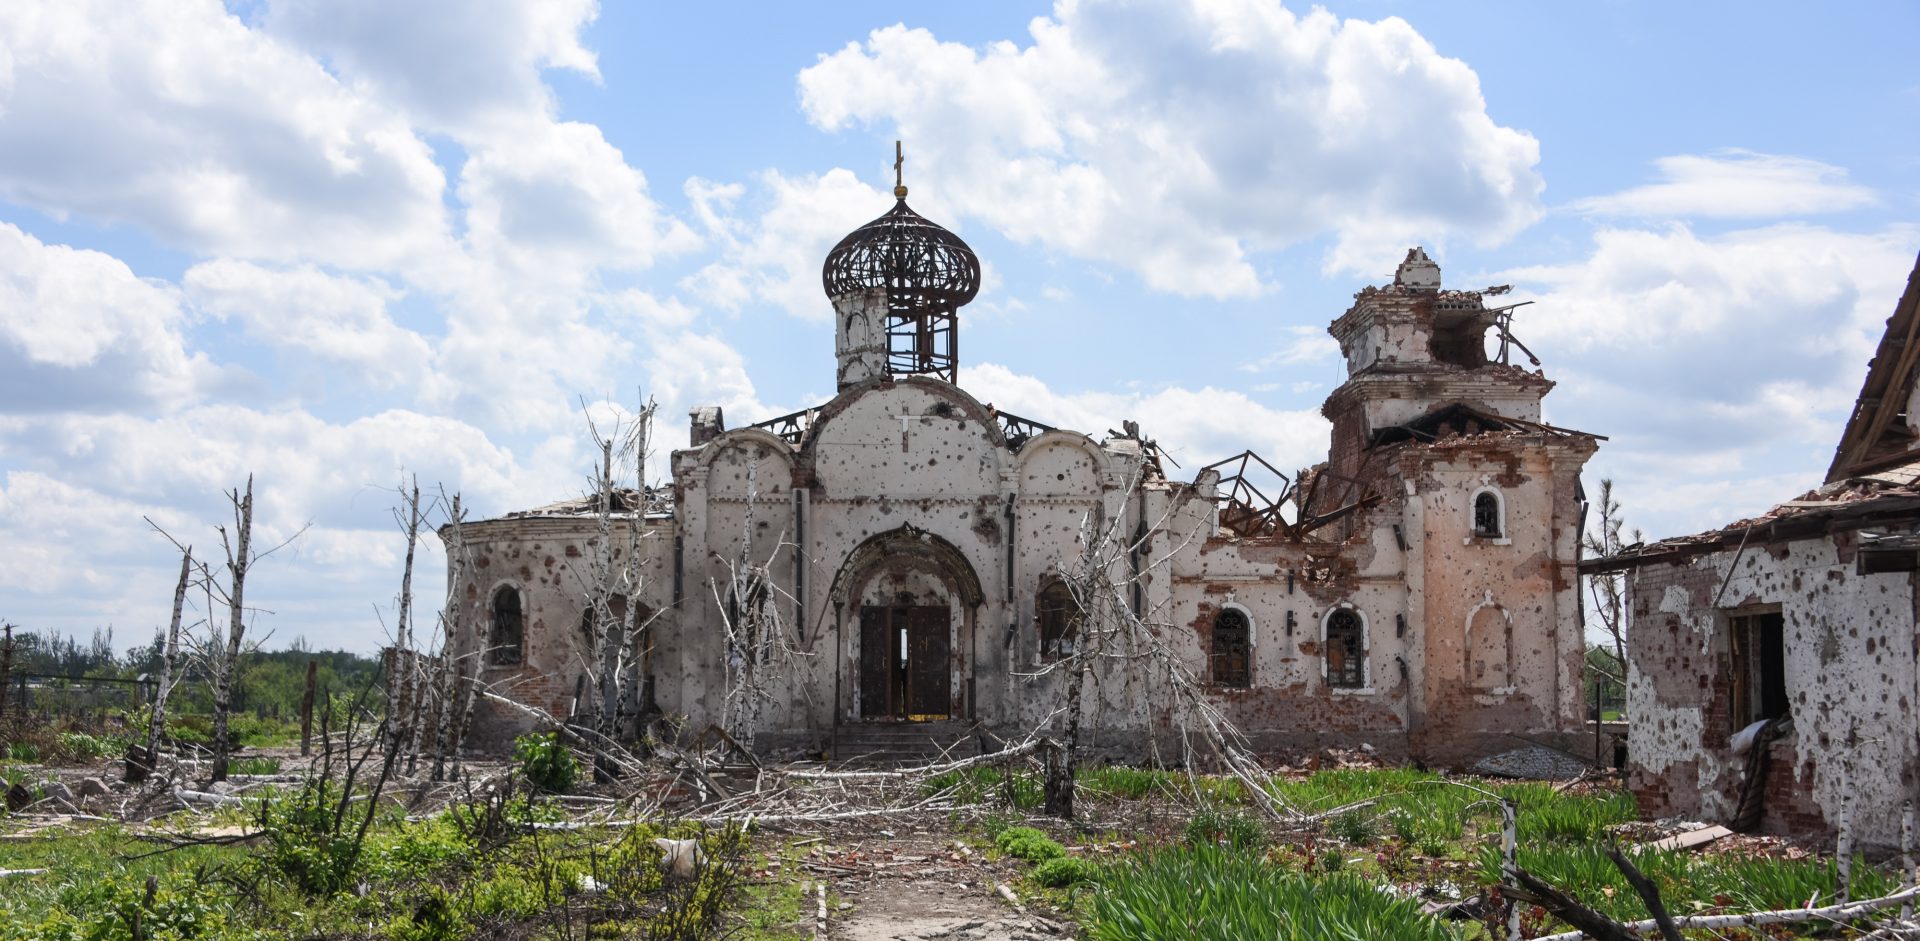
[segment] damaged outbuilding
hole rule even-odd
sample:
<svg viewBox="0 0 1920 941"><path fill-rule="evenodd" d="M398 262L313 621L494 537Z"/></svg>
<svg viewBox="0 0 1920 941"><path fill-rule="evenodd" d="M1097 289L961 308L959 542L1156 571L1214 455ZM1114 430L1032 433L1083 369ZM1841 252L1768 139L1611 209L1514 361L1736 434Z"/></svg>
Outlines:
<svg viewBox="0 0 1920 941"><path fill-rule="evenodd" d="M1626 573L1629 604L1628 656L1629 782L1645 814L1721 821L1733 828L1804 834L1841 833L1868 845L1899 846L1906 809L1915 796L1920 748L1920 631L1915 630L1920 593L1920 421L1915 374L1920 365L1919 263L1891 317L1824 484L1761 515L1713 531L1640 546L1581 566L1587 574Z"/></svg>

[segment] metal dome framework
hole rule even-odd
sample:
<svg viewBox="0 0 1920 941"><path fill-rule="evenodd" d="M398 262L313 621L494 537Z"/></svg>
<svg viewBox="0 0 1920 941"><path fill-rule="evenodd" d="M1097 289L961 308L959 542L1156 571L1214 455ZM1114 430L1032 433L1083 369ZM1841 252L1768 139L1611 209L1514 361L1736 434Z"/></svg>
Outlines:
<svg viewBox="0 0 1920 941"><path fill-rule="evenodd" d="M895 190L900 198L889 212L846 235L828 254L823 269L823 285L829 298L860 288L884 287L887 297L888 375L929 375L955 383L957 371L957 309L975 298L981 282L978 257L958 236L912 211L904 199L904 186Z"/></svg>

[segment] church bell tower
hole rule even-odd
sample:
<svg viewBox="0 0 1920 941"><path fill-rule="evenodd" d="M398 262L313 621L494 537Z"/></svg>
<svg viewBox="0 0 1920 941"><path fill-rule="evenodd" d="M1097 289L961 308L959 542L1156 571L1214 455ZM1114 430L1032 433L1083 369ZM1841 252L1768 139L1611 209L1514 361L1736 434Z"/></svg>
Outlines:
<svg viewBox="0 0 1920 941"><path fill-rule="evenodd" d="M896 141L896 204L889 212L846 235L828 254L823 269L823 287L836 312L837 380L841 389L875 378L923 375L954 383L957 379L957 310L975 297L981 284L978 257L957 235L915 213L906 203L907 188L902 181L903 156Z"/></svg>

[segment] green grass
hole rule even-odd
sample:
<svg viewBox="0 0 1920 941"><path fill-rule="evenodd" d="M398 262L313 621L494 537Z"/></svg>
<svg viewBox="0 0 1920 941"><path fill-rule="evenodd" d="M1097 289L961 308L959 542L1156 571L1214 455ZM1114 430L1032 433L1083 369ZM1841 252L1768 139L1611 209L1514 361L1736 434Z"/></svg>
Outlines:
<svg viewBox="0 0 1920 941"><path fill-rule="evenodd" d="M1741 912L1801 907L1811 898L1818 903L1832 903L1838 881L1836 862L1825 859L1750 858L1629 848L1628 857L1657 886L1670 910L1681 915L1709 911ZM1575 895L1590 906L1625 922L1650 917L1624 876L1597 844L1550 844L1532 846L1522 843L1516 855L1520 867ZM1868 898L1893 892L1898 881L1856 859L1853 871L1851 898ZM1478 878L1489 885L1500 877L1500 854L1497 846L1482 848L1478 863Z"/></svg>
<svg viewBox="0 0 1920 941"><path fill-rule="evenodd" d="M1137 855L1102 871L1086 925L1086 937L1095 941L1232 941L1254 938L1299 941L1345 938L1372 941L1445 941L1459 937L1448 924L1420 913L1418 901L1389 897L1354 875L1339 874L1316 877L1275 867L1256 854L1204 846L1166 848Z"/></svg>
<svg viewBox="0 0 1920 941"><path fill-rule="evenodd" d="M1027 810L1039 807L1044 803L1044 793L1040 779L1030 772L981 766L936 775L924 782L923 789L928 796L947 792L954 800L963 803L991 803L1010 802L1015 809Z"/></svg>
<svg viewBox="0 0 1920 941"><path fill-rule="evenodd" d="M742 920L738 941L803 941L812 937L815 897L807 891L807 881L797 877L799 861L804 858L804 851L787 845L760 860L759 868L768 869L775 860L782 864L775 876L746 887L740 913Z"/></svg>
<svg viewBox="0 0 1920 941"><path fill-rule="evenodd" d="M283 767L280 759L269 757L248 757L236 759L230 762L229 769L230 774L247 775L274 775L279 773Z"/></svg>

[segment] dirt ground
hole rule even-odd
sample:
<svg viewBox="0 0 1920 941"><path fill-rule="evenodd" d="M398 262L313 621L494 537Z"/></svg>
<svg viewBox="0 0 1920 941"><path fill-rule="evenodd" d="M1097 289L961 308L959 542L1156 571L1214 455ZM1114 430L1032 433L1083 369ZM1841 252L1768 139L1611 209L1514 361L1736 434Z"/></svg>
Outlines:
<svg viewBox="0 0 1920 941"><path fill-rule="evenodd" d="M1011 939L1029 941L1071 936L1070 926L1014 895L1017 905L999 892L999 886L1013 886L1020 868L1013 860L988 861L983 854L938 831L918 830L873 830L847 843L818 846L799 863L802 869L828 885L830 901L827 937L847 941L931 941L935 939Z"/></svg>

